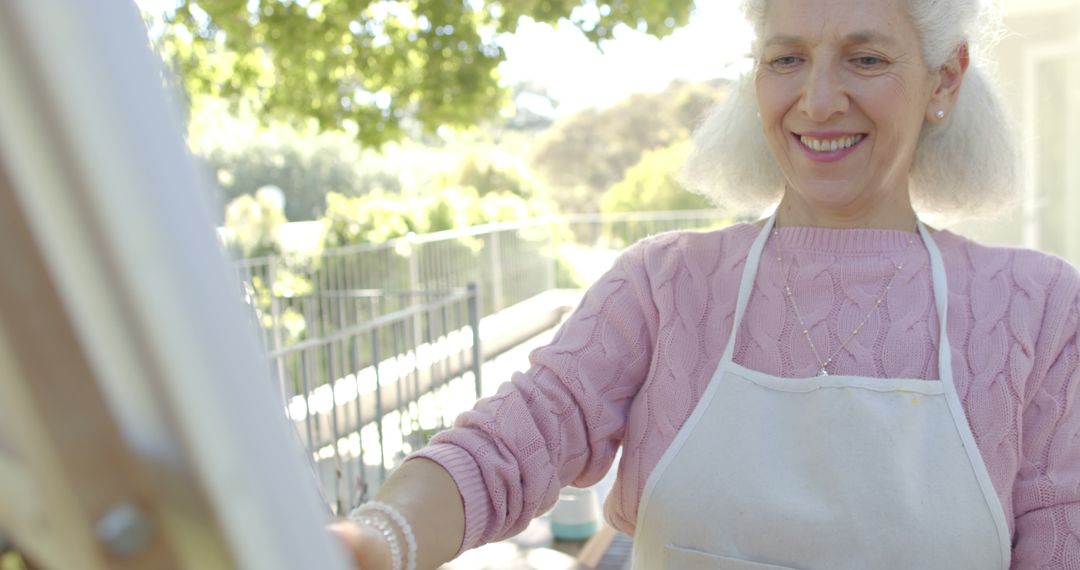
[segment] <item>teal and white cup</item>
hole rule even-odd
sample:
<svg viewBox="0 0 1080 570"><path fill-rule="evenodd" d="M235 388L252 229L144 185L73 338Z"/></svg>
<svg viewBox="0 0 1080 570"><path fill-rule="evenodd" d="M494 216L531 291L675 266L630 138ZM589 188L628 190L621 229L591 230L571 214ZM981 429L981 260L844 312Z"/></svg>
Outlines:
<svg viewBox="0 0 1080 570"><path fill-rule="evenodd" d="M589 539L598 530L600 518L600 508L597 494L593 488L587 488L583 489L571 487L562 489L558 500L551 514L551 528L554 538L558 540L576 541Z"/></svg>

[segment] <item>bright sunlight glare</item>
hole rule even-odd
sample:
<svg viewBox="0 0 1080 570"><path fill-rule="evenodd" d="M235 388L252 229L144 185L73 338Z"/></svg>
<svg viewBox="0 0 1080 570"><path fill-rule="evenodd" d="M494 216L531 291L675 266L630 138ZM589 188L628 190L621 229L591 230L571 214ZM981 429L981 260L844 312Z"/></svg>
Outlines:
<svg viewBox="0 0 1080 570"><path fill-rule="evenodd" d="M601 52L567 21L555 27L524 20L515 34L500 38L508 59L501 69L507 83L531 81L548 88L551 95L560 103L558 114L565 115L590 107L606 107L636 92L654 92L662 90L674 79L703 81L720 77L731 78L739 72L749 50L752 32L742 17L735 1L699 2L690 23L666 38L660 39L623 27L616 30L616 39L603 44Z"/></svg>

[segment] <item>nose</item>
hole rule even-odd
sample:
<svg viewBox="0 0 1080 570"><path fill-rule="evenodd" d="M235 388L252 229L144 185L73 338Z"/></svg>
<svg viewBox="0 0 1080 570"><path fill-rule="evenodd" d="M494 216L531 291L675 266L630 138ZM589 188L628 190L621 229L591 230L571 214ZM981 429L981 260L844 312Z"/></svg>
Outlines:
<svg viewBox="0 0 1080 570"><path fill-rule="evenodd" d="M839 74L833 66L826 63L812 63L804 79L802 94L799 104L799 110L808 118L816 122L825 122L837 115L842 114L847 111L849 103L848 96L839 79Z"/></svg>

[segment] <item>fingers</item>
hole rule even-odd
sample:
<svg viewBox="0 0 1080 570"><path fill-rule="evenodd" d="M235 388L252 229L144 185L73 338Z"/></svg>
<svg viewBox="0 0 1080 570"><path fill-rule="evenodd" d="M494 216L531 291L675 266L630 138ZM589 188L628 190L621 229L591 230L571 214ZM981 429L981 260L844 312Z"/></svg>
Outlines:
<svg viewBox="0 0 1080 570"><path fill-rule="evenodd" d="M385 538L377 530L358 525L350 521L338 521L329 526L329 530L346 546L356 570L391 570L390 550Z"/></svg>

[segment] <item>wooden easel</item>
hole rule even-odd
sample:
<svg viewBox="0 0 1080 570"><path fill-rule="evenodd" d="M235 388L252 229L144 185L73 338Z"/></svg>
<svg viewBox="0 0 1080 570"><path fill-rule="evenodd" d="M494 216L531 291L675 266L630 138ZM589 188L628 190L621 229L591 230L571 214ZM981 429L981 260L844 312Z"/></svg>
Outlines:
<svg viewBox="0 0 1080 570"><path fill-rule="evenodd" d="M345 554L324 529L326 518L258 349L201 199L208 195L183 144L180 124L162 91L160 71L133 3L72 0L5 0L0 3L0 273L0 534L44 570L256 568L260 570L345 569Z"/></svg>
<svg viewBox="0 0 1080 570"><path fill-rule="evenodd" d="M162 524L150 474L121 437L85 355L15 197L6 169L0 164L0 242L3 246L5 265L18 269L0 272L0 377L0 490L0 525L19 549L48 568L159 568L163 570L178 568L174 550L160 531ZM119 524L111 534L105 529L111 515ZM102 524L102 537L97 537L96 524Z"/></svg>

